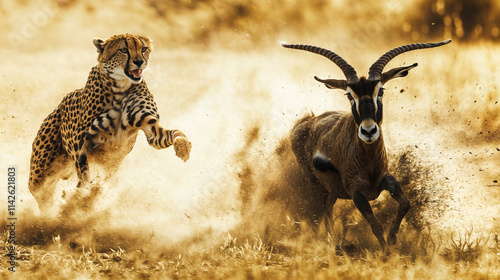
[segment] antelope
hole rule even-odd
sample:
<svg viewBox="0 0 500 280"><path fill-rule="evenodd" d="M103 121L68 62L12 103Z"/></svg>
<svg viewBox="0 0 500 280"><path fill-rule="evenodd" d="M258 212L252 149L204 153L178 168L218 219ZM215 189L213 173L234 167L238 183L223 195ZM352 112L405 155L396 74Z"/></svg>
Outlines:
<svg viewBox="0 0 500 280"><path fill-rule="evenodd" d="M358 78L356 70L337 54L329 50L313 46L282 43L282 47L307 51L321 55L331 60L341 69L347 79L321 79L315 76L316 80L326 85L327 88L344 90L351 105L351 113L334 111L315 116L310 114L297 121L291 132L292 149L299 164L315 186L325 189L327 193L326 201L323 201L325 222L328 231L332 221L333 207L337 199L351 199L368 223L383 250L387 250L388 246L395 245L402 220L410 208L410 202L405 196L398 181L388 171L388 161L381 128L383 109L382 99L384 92L384 84L393 79L407 76L409 70L415 68L418 64L394 68L386 72L381 73L390 60L402 53L418 49L432 48L448 44L452 40L447 40L438 43L410 44L395 48L382 55L369 69L368 78ZM398 202L397 214L390 227L386 242L383 226L374 214L369 202L378 198L380 193L385 190Z"/></svg>

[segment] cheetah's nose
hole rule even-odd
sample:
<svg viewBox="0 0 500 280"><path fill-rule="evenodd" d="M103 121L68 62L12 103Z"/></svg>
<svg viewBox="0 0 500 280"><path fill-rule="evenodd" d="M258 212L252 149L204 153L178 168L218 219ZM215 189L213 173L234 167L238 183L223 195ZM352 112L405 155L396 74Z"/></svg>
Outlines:
<svg viewBox="0 0 500 280"><path fill-rule="evenodd" d="M139 67L143 64L143 60L134 60L134 62L133 60L134 64L138 66Z"/></svg>

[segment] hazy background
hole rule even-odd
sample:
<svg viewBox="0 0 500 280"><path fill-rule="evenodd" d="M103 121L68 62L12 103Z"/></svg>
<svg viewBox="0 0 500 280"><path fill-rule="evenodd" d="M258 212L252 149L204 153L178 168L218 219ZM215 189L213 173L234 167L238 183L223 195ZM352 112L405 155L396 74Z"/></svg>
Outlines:
<svg viewBox="0 0 500 280"><path fill-rule="evenodd" d="M7 166L16 165L18 172L18 217L19 243L29 245L52 243L52 237L58 235L66 242L88 243L102 249L120 246L160 249L207 242L227 232L268 234L262 229L273 223L281 225L294 220L290 213L307 214L307 204L296 207L298 199L293 187L301 184L293 158L280 139L286 138L295 121L308 112L322 113L327 110L348 110L349 103L340 91L328 90L314 80L313 76L342 78L342 73L333 63L317 55L282 48L278 42L310 44L330 49L338 53L357 69L359 75L366 75L368 67L386 51L402 44L453 39L452 44L435 49L410 52L394 59L387 68L420 63L407 77L389 82L384 99L384 135L391 162L391 167L415 205L403 226L423 229L460 231L472 228L478 232L498 232L500 161L500 31L499 6L496 1L451 0L379 1L355 2L339 0L290 1L164 1L152 0L118 1L49 0L27 1L1 0L0 5L0 52L3 58L0 64L0 182L6 182ZM148 146L142 133L114 179L102 185L105 190L97 202L96 211L79 220L60 221L37 216L36 203L27 188L31 144L43 119L54 109L66 93L84 86L90 68L97 63L92 38L105 38L118 33L142 34L153 38L154 49L145 78L157 102L163 127L181 129L193 143L192 155L187 164L176 158L172 149L158 151ZM60 192L73 190L78 180L74 177L58 184L57 206L63 203ZM349 219L360 221L360 215L352 211L352 202L339 202L335 212L349 212ZM6 215L6 193L0 203L2 216Z"/></svg>

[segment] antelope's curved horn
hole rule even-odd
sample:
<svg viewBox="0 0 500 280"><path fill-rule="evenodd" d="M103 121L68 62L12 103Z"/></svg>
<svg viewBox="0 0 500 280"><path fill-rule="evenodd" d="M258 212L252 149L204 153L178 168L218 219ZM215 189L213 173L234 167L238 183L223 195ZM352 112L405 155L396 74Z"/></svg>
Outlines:
<svg viewBox="0 0 500 280"><path fill-rule="evenodd" d="M388 63L392 59L398 55L412 50L421 49L432 48L444 45L450 43L452 39L449 39L444 41L436 43L424 43L410 44L395 48L387 52L382 56L370 67L369 72L368 80L380 80L382 72L384 68Z"/></svg>
<svg viewBox="0 0 500 280"><path fill-rule="evenodd" d="M348 85L349 84L357 82L359 79L356 72L352 66L347 63L344 59L332 51L317 47L308 45L289 44L283 43L282 44L283 47L288 48L301 50L305 50L314 53L319 54L329 59L337 65L343 72L347 80Z"/></svg>

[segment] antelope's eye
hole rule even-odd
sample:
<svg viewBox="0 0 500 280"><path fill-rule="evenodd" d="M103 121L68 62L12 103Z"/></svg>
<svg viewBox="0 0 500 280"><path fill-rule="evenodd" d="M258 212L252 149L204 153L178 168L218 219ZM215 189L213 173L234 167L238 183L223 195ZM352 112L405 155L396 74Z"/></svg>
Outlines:
<svg viewBox="0 0 500 280"><path fill-rule="evenodd" d="M384 90L384 88L380 88L378 95L378 97L383 97L384 93L385 88Z"/></svg>
<svg viewBox="0 0 500 280"><path fill-rule="evenodd" d="M148 47L143 47L142 50L143 53L147 52L149 50Z"/></svg>
<svg viewBox="0 0 500 280"><path fill-rule="evenodd" d="M123 53L127 53L128 49L127 51L127 48L123 48L118 50Z"/></svg>
<svg viewBox="0 0 500 280"><path fill-rule="evenodd" d="M346 95L349 100L349 101L353 101L353 98L351 94L349 93L344 94Z"/></svg>

